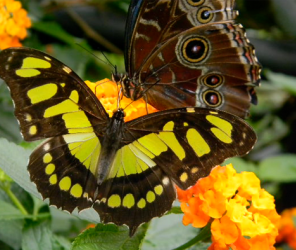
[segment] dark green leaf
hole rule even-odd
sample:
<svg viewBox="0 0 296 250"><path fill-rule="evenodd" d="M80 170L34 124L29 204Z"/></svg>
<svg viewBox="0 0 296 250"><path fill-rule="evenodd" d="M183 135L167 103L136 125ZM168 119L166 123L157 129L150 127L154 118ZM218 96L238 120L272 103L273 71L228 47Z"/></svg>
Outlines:
<svg viewBox="0 0 296 250"><path fill-rule="evenodd" d="M261 180L267 181L288 182L296 182L296 155L291 154L287 154L264 159L259 165L258 175Z"/></svg>
<svg viewBox="0 0 296 250"><path fill-rule="evenodd" d="M20 249L21 245L22 234L22 230L24 222L23 220L13 220L9 221L0 221L0 241L2 241L13 248L17 250Z"/></svg>
<svg viewBox="0 0 296 250"><path fill-rule="evenodd" d="M109 224L105 225L99 224L94 228L88 229L75 239L72 250L115 250L113 249L120 250L138 250L143 239L145 235L146 229L146 225L139 228L136 233L131 239L129 236L129 229L123 225L119 227L113 224Z"/></svg>
<svg viewBox="0 0 296 250"><path fill-rule="evenodd" d="M27 221L23 230L22 245L22 250L53 250L53 246L52 239L53 235L51 230L50 227L50 222L48 221L36 222L31 221Z"/></svg>
<svg viewBox="0 0 296 250"><path fill-rule="evenodd" d="M184 244L193 238L198 234L200 230L192 227L193 226L183 226L182 221L183 215L179 214L172 214L158 218L153 219L147 232L147 236L145 237L141 250L157 250L172 249Z"/></svg>

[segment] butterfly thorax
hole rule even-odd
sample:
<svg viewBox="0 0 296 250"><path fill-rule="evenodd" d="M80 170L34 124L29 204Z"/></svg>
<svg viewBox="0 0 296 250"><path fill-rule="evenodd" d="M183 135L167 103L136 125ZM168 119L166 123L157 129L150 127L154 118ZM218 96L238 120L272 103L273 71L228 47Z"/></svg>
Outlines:
<svg viewBox="0 0 296 250"><path fill-rule="evenodd" d="M117 109L110 120L105 133L102 140L101 145L101 150L98 162L97 171L97 182L99 186L105 180L109 173L115 157L116 153L120 147L122 139L122 134L124 123L124 111L121 109Z"/></svg>

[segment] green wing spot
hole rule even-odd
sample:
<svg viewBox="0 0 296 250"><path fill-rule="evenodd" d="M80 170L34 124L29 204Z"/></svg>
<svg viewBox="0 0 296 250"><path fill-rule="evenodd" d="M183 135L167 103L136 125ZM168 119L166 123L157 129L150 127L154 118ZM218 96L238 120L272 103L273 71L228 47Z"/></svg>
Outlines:
<svg viewBox="0 0 296 250"><path fill-rule="evenodd" d="M51 154L50 153L46 153L43 157L43 162L46 163L50 163L52 160L53 159Z"/></svg>
<svg viewBox="0 0 296 250"><path fill-rule="evenodd" d="M65 122L65 125L70 133L80 133L80 132L84 133L88 133L93 132L93 128L90 122L85 113L86 112L80 111L76 112L74 112L63 114L62 118Z"/></svg>
<svg viewBox="0 0 296 250"><path fill-rule="evenodd" d="M229 135L224 133L224 132L217 128L211 128L211 130L216 137L221 141L228 144L231 143L233 142L231 141L233 141L231 137L229 137Z"/></svg>
<svg viewBox="0 0 296 250"><path fill-rule="evenodd" d="M25 59L24 57L23 63L21 68L23 69L27 69L42 68L50 68L52 64L45 60L33 57L26 57Z"/></svg>
<svg viewBox="0 0 296 250"><path fill-rule="evenodd" d="M144 198L141 198L138 202L137 204L138 208L142 209L146 207L146 202Z"/></svg>
<svg viewBox="0 0 296 250"><path fill-rule="evenodd" d="M79 99L79 95L77 91L75 90L73 90L70 95L69 99L70 99L76 103L78 103Z"/></svg>
<svg viewBox="0 0 296 250"><path fill-rule="evenodd" d="M163 192L163 188L162 185L158 185L154 187L154 190L156 194L160 196Z"/></svg>
<svg viewBox="0 0 296 250"><path fill-rule="evenodd" d="M107 205L112 208L115 208L120 206L121 204L121 199L119 195L118 194L114 194L112 195L108 198L108 200Z"/></svg>
<svg viewBox="0 0 296 250"><path fill-rule="evenodd" d="M168 148L166 144L160 140L156 134L152 133L138 139L138 141L139 143L153 154L156 156L158 156L162 153L168 150Z"/></svg>
<svg viewBox="0 0 296 250"><path fill-rule="evenodd" d="M50 83L34 88L30 89L27 93L27 94L30 99L32 104L35 104L51 98L57 93L58 88L56 84Z"/></svg>
<svg viewBox="0 0 296 250"><path fill-rule="evenodd" d="M146 200L150 203L154 202L156 197L154 192L152 191L148 191L146 195Z"/></svg>
<svg viewBox="0 0 296 250"><path fill-rule="evenodd" d="M130 209L132 207L135 205L135 200L133 195L129 193L130 194L125 195L125 197L123 199L123 206Z"/></svg>
<svg viewBox="0 0 296 250"><path fill-rule="evenodd" d="M231 137L233 127L230 122L227 121L221 118L211 115L207 115L206 118L208 121L221 130L229 137Z"/></svg>
<svg viewBox="0 0 296 250"><path fill-rule="evenodd" d="M54 174L53 173L55 170L55 165L51 163L52 164L48 164L45 169L45 173L48 175Z"/></svg>
<svg viewBox="0 0 296 250"><path fill-rule="evenodd" d="M78 184L73 185L70 191L70 194L76 198L80 198L82 196L83 190L81 185L77 183Z"/></svg>
<svg viewBox="0 0 296 250"><path fill-rule="evenodd" d="M57 182L57 176L58 175L54 174L50 176L49 181L51 185L55 185Z"/></svg>
<svg viewBox="0 0 296 250"><path fill-rule="evenodd" d="M60 182L59 181L59 186L61 190L66 191L68 191L70 189L71 185L71 178L67 176L65 176L65 178L64 176Z"/></svg>
<svg viewBox="0 0 296 250"><path fill-rule="evenodd" d="M172 121L168 122L164 125L163 130L166 131L171 131L172 132L174 128L174 123L175 122Z"/></svg>
<svg viewBox="0 0 296 250"><path fill-rule="evenodd" d="M176 137L174 133L175 132L160 132L159 135L160 139L168 145L170 149L174 152L181 161L185 158L186 154L183 147L181 146Z"/></svg>
<svg viewBox="0 0 296 250"><path fill-rule="evenodd" d="M38 70L34 69L18 69L18 71L17 69L15 73L17 73L15 74L21 77L27 78L28 77L33 77L38 75L42 73Z"/></svg>
<svg viewBox="0 0 296 250"><path fill-rule="evenodd" d="M210 147L197 130L193 129L188 129L186 136L187 139L189 144L195 152L199 158L206 154L210 153Z"/></svg>
<svg viewBox="0 0 296 250"><path fill-rule="evenodd" d="M79 109L78 105L71 100L68 99L60 103L50 107L45 110L44 115L45 118L51 117L66 113L72 112L79 111Z"/></svg>

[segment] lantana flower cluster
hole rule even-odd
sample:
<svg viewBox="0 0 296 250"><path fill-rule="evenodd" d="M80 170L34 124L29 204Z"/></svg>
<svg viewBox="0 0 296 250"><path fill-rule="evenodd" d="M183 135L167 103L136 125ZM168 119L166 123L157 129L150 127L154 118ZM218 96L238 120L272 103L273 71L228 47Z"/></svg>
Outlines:
<svg viewBox="0 0 296 250"><path fill-rule="evenodd" d="M112 81L108 79L104 79L95 83L89 81L85 81L89 88L93 91L111 118L114 110L118 108L118 98L121 98L120 103L119 102L120 107L124 109L125 115L125 122L138 118L138 117L146 115L148 110L148 113L153 113L157 111L154 107L146 103L143 99L139 99L134 101L119 94L119 89L117 85Z"/></svg>
<svg viewBox="0 0 296 250"><path fill-rule="evenodd" d="M27 15L27 11L22 8L21 2L13 0L0 0L0 49L2 50L9 47L15 47L22 46L20 40L24 39L27 35L27 29L31 27L31 20Z"/></svg>
<svg viewBox="0 0 296 250"><path fill-rule="evenodd" d="M178 198L181 203L181 208L184 213L183 222L184 225L192 224L193 227L201 228L211 223L212 244L209 249L212 250L240 249L245 250L252 249L274 249L275 239L278 233L276 225L280 218L275 209L274 198L266 191L260 187L260 180L251 172L247 172L237 173L231 164L224 167L218 166L212 170L211 174L207 177L199 180L195 186L185 191L177 188L178 194Z"/></svg>
<svg viewBox="0 0 296 250"><path fill-rule="evenodd" d="M296 208L285 209L281 214L281 219L278 226L279 234L276 239L277 243L282 244L288 244L291 249L295 249L296 250Z"/></svg>

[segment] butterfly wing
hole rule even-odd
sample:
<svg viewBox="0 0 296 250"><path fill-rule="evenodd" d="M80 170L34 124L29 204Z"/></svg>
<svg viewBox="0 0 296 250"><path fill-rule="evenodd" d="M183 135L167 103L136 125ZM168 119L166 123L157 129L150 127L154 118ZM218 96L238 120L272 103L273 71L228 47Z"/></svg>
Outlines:
<svg viewBox="0 0 296 250"><path fill-rule="evenodd" d="M156 216L160 216L170 209L176 195L173 182L181 188L186 189L196 183L198 179L207 176L213 167L223 162L226 158L246 154L253 146L256 141L256 135L249 125L241 119L226 112L200 108L181 108L183 109L167 110L141 117L127 123L123 135L122 145L117 154L108 177L102 185L102 190L94 206L104 222L113 222L119 225L124 224L129 225L132 234L138 226Z"/></svg>
<svg viewBox="0 0 296 250"><path fill-rule="evenodd" d="M192 106L218 108L232 113L244 118L248 115L250 103L257 103L254 87L258 86L260 78L260 66L254 53L253 47L246 38L244 29L239 25L233 24L238 12L233 9L235 0L211 1L207 0L197 1L180 0L164 1L142 1L132 3L127 24L126 41L129 42L126 51L126 66L128 74L136 88L141 88L147 95L148 102L160 110L180 107ZM135 90L133 86L129 86L130 96L138 97L139 90Z"/></svg>
<svg viewBox="0 0 296 250"><path fill-rule="evenodd" d="M69 68L54 58L39 51L27 48L11 48L2 51L0 55L0 75L10 88L15 107L15 115L19 121L21 130L25 140L30 141L40 139L49 138L31 154L28 169L31 179L36 185L43 198L49 198L51 204L71 212L77 206L79 210L91 206L96 188L96 168L101 144L100 140L109 121L109 117L96 97L80 78Z"/></svg>

